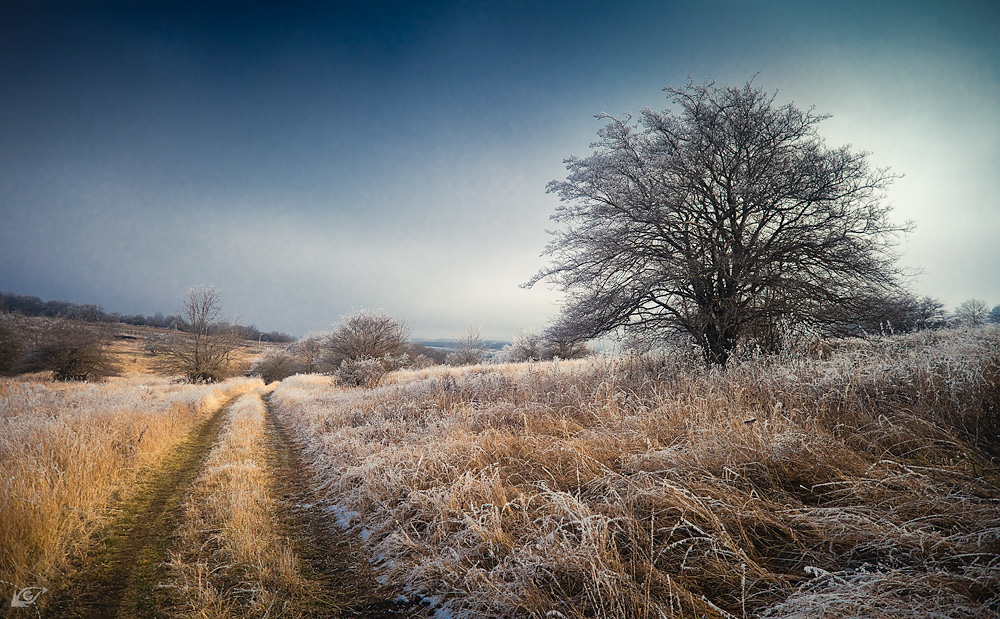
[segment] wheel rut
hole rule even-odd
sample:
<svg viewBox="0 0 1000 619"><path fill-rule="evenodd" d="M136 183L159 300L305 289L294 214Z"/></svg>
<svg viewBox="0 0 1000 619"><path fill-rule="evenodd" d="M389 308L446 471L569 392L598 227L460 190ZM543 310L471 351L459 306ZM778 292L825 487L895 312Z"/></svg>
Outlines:
<svg viewBox="0 0 1000 619"><path fill-rule="evenodd" d="M167 617L163 609L169 606L169 592L163 585L167 578L165 562L171 535L181 521L184 499L222 427L231 400L221 406L166 458L159 468L139 480L137 490L121 509L121 516L96 534L89 554L80 561L65 583L57 589L42 611L44 618L126 617L139 619Z"/></svg>
<svg viewBox="0 0 1000 619"><path fill-rule="evenodd" d="M300 560L300 571L309 583L310 597L301 601L303 615L311 617L352 617L374 619L405 617L428 617L430 613L426 605L404 599L396 592L379 584L371 570L369 555L358 540L333 524L330 514L321 508L322 503L309 482L301 450L291 438L289 431L282 423L269 400L266 396L269 467L273 476L273 495L281 505L281 517L294 551Z"/></svg>

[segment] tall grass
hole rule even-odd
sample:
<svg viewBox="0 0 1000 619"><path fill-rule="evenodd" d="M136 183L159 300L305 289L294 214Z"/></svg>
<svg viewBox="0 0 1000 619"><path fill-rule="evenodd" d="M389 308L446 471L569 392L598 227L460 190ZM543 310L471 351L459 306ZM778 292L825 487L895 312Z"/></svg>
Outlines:
<svg viewBox="0 0 1000 619"><path fill-rule="evenodd" d="M194 427L234 395L261 383L243 378L212 386L181 385L150 377L137 377L96 384L52 384L0 378L0 579L22 586L48 584L60 574L76 551L86 543L89 533L111 515L119 499L127 495L132 482L148 468L160 462Z"/></svg>
<svg viewBox="0 0 1000 619"><path fill-rule="evenodd" d="M187 502L184 522L179 529L171 561L171 577L180 597L177 615L213 618L253 616L289 616L297 612L289 603L291 593L304 587L296 559L287 541L280 535L274 499L269 492L270 476L266 459L266 410L258 390L241 396L230 409L217 443L213 448Z"/></svg>
<svg viewBox="0 0 1000 619"><path fill-rule="evenodd" d="M513 365L457 372L400 375L375 390L343 390L318 377L293 377L280 384L272 398L306 449L314 473L341 524L358 532L378 559L383 578L435 603L442 615L486 617L816 617L879 616L995 617L1000 610L1000 477L997 466L1000 395L1000 334L994 329L836 342L827 358L751 358L735 362L725 372L701 368L684 355L600 358L586 362Z"/></svg>

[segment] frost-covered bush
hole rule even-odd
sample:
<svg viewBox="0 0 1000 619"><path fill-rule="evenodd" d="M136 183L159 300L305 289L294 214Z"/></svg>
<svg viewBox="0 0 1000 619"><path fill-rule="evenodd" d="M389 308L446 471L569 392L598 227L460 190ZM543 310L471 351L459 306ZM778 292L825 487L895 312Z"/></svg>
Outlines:
<svg viewBox="0 0 1000 619"><path fill-rule="evenodd" d="M386 356L379 358L364 357L359 359L344 359L335 374L339 382L345 385L370 388L377 386L382 378L389 372L405 367L409 361L408 355L404 354L399 356Z"/></svg>
<svg viewBox="0 0 1000 619"><path fill-rule="evenodd" d="M361 361L365 359L395 358L407 353L409 330L403 322L382 312L367 312L363 310L345 318L332 332L321 340L321 364L327 372L339 372L343 361Z"/></svg>

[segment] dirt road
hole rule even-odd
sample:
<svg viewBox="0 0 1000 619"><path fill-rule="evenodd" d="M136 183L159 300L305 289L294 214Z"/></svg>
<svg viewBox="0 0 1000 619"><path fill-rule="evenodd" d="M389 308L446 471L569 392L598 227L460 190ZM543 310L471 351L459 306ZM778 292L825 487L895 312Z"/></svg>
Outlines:
<svg viewBox="0 0 1000 619"><path fill-rule="evenodd" d="M80 562L68 580L54 592L40 612L44 619L105 617L156 618L190 615L191 610L179 611L178 592L171 588L167 562L171 551L177 551L180 537L175 534L184 517L184 505L226 420L230 401L194 430L191 436L174 450L161 467L145 476L131 499L121 506L121 515L95 536L89 554ZM295 591L276 592L292 615L307 617L364 617L374 619L428 616L427 607L402 600L398 593L379 585L371 572L369 559L360 542L334 526L330 514L321 508L313 492L303 458L274 409L267 403L266 450L256 460L268 469L275 505L274 522L281 538L287 539L296 557L305 586Z"/></svg>
<svg viewBox="0 0 1000 619"><path fill-rule="evenodd" d="M124 617L145 618L166 616L162 609L167 606L167 591L159 585L165 581L166 571L164 563L171 534L180 521L184 498L220 430L229 401L197 428L188 439L178 446L159 469L139 480L139 487L131 500L121 507L121 516L97 534L92 551L77 567L70 580L56 591L42 610L44 618Z"/></svg>
<svg viewBox="0 0 1000 619"><path fill-rule="evenodd" d="M267 399L269 462L274 481L274 495L281 503L283 520L294 549L301 561L302 574L310 583L310 596L301 600L301 606L308 617L361 617L373 619L428 616L426 607L402 600L398 593L379 585L371 572L368 556L359 541L336 527L311 488L301 453Z"/></svg>

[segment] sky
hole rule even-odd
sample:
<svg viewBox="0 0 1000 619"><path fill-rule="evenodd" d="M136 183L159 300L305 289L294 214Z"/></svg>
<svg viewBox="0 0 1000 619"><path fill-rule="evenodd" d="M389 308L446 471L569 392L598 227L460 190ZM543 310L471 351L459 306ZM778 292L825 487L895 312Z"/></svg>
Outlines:
<svg viewBox="0 0 1000 619"><path fill-rule="evenodd" d="M1000 305L1000 6L992 1L753 2L749 1L539 2L60 2L0 0L0 290L105 307L121 313L174 313L191 286L212 285L220 290L227 314L247 324L300 336L329 329L356 309L380 309L406 321L415 337L453 337L474 325L489 339L510 339L519 329L540 330L558 315L562 294L544 285L519 287L547 263L543 252L559 197L545 192L548 181L566 178L565 157L590 154L602 113L619 114L671 106L662 88L709 80L738 86L750 79L786 102L832 115L818 129L831 147L849 144L901 176L887 192L896 219L917 224L901 245L903 266L923 269L910 287L951 307L973 296Z"/></svg>

